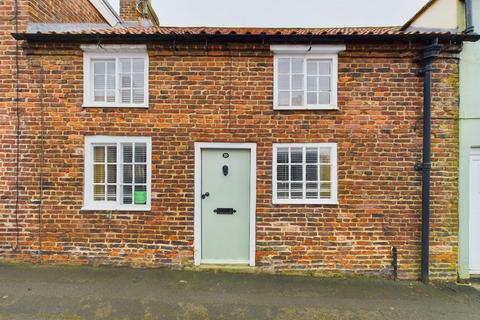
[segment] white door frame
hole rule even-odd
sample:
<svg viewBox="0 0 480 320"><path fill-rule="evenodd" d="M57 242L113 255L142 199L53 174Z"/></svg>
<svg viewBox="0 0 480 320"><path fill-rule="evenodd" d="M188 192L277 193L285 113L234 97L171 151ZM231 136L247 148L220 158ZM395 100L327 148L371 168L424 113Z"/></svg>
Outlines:
<svg viewBox="0 0 480 320"><path fill-rule="evenodd" d="M202 254L201 250L202 246L202 233L201 235L202 225L201 219L202 211L201 194L202 182L202 149L243 149L250 150L250 203L249 248L249 266L255 266L256 234L256 148L256 143L228 143L206 142L194 142L195 152L195 163L194 182L195 190L194 195L195 199L194 204L194 261L195 265L200 265L202 262L201 258Z"/></svg>
<svg viewBox="0 0 480 320"><path fill-rule="evenodd" d="M472 167L474 158L480 158L480 148L476 147L472 147L469 156L469 195L468 193L469 201L469 208L468 212L469 216L468 215L469 223L469 263L469 271L470 275L476 276L480 275L480 269L471 269L471 264L470 259L472 259L471 254L473 246L474 245L471 240L471 233L478 231L478 226L473 226L473 222L472 224L471 219L473 203L474 199L472 198L472 194L474 185L474 181L472 178Z"/></svg>

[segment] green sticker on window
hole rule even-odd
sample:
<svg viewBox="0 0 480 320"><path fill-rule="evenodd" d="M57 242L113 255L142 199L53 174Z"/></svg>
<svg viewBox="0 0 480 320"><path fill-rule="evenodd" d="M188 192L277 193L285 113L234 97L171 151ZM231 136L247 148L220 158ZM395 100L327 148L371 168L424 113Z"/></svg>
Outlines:
<svg viewBox="0 0 480 320"><path fill-rule="evenodd" d="M146 204L147 194L147 192L145 191L135 191L134 194L134 204Z"/></svg>

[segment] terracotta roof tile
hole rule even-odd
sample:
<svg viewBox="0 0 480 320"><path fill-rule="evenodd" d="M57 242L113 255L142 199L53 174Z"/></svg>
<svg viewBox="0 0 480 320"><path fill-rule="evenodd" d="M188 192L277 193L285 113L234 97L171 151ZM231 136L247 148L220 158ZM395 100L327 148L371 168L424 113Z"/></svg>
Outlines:
<svg viewBox="0 0 480 320"><path fill-rule="evenodd" d="M453 34L449 31L441 32L437 30L433 31L418 30L412 31L402 31L400 27L353 27L331 28L253 28L201 27L129 27L117 28L87 29L78 31L46 32L39 33L39 34L84 35L285 35L346 35L398 35L419 34L446 35Z"/></svg>

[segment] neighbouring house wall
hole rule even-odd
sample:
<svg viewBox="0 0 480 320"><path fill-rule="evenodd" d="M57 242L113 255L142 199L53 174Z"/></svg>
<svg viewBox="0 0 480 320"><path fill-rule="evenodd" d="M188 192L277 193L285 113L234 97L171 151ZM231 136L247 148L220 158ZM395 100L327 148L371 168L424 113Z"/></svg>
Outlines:
<svg viewBox="0 0 480 320"><path fill-rule="evenodd" d="M185 267L193 265L194 189L194 142L257 142L257 179L256 262L259 268L275 271L306 271L325 274L391 275L392 246L398 247L400 278L418 279L420 266L421 173L414 170L414 164L422 160L422 78L416 75L418 51L405 45L387 44L347 45L347 50L339 55L339 111L273 111L273 57L267 46L253 45L208 46L177 46L178 51L172 51L169 45L149 45L150 65L150 109L100 108L82 109L83 89L83 55L78 45L30 45L28 52L27 113L21 117L24 125L21 170L20 248L16 254L8 246L0 246L0 255L8 260L63 263ZM457 235L458 82L458 61L451 53L446 53L434 64L432 204L431 272L434 279L454 279L456 275ZM152 210L147 212L81 211L83 196L84 139L85 135L135 135L152 137ZM272 205L272 142L338 142L338 205ZM43 200L39 194L42 136L42 112L45 125L44 130ZM11 243L15 228L3 228L4 239ZM12 214L10 198L2 209L9 218Z"/></svg>
<svg viewBox="0 0 480 320"><path fill-rule="evenodd" d="M90 2L89 0L76 0L72 1L58 0L29 0L29 8L30 22L41 23L102 23L106 22L104 18Z"/></svg>
<svg viewBox="0 0 480 320"><path fill-rule="evenodd" d="M28 72L30 71L23 48L24 42L19 42L19 53L18 57L20 98L19 105L20 132L19 149L20 168L19 189L16 188L17 171L16 166L17 146L16 142L17 116L15 99L16 95L16 42L11 35L15 31L15 3L18 3L18 32L24 32L28 23L34 23L99 22L105 22L88 0L65 1L29 0L3 0L0 6L0 162L0 252L11 251L16 248L16 239L17 221L21 229L26 226L25 221L32 221L36 219L34 207L36 207L35 200L29 195L27 190L33 190L34 184L26 188L24 178L37 172L36 168L30 167L32 159L28 159L28 149L37 137L28 135L28 129L31 124L23 118L30 113L29 104L39 97L28 94L31 88L27 88ZM16 208L16 193L18 189L20 197L20 204L18 212ZM39 183L37 179L35 188L39 188ZM34 121L39 121L35 117Z"/></svg>
<svg viewBox="0 0 480 320"><path fill-rule="evenodd" d="M442 29L459 30L463 25L464 30L464 1L458 0L436 0L429 8L422 13L411 23L410 27L415 28L423 28Z"/></svg>
<svg viewBox="0 0 480 320"><path fill-rule="evenodd" d="M461 55L460 64L460 148L459 201L460 231L459 240L460 251L459 260L459 276L464 279L469 278L469 213L470 191L469 187L470 181L470 156L472 147L480 147L480 94L478 88L480 69L480 43L477 42L473 43L464 43ZM472 0L473 10L473 20L476 33L480 30L480 0Z"/></svg>
<svg viewBox="0 0 480 320"><path fill-rule="evenodd" d="M16 52L16 42L10 34L15 32L15 0L4 0L0 6L0 251L7 252L12 251L16 246L15 202L16 198L16 153L17 149L16 140L17 119L15 98L16 96L16 75L17 75L15 54ZM28 1L19 0L18 3L18 31L24 30L28 20ZM20 72L25 72L25 66L24 53L19 49L19 66ZM25 152L28 147L22 140L19 145L20 153ZM25 92L26 78L22 75L20 89ZM26 124L24 123L20 129L24 128ZM22 109L22 114L26 111ZM24 105L20 102L20 106Z"/></svg>

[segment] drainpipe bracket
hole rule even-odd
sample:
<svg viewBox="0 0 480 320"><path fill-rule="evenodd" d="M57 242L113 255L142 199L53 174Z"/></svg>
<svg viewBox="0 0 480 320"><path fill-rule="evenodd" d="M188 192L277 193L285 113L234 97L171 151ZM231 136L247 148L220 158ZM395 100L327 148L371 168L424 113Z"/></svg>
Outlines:
<svg viewBox="0 0 480 320"><path fill-rule="evenodd" d="M415 171L421 171L423 170L423 166L422 163L417 163L419 162L415 163L414 168Z"/></svg>

